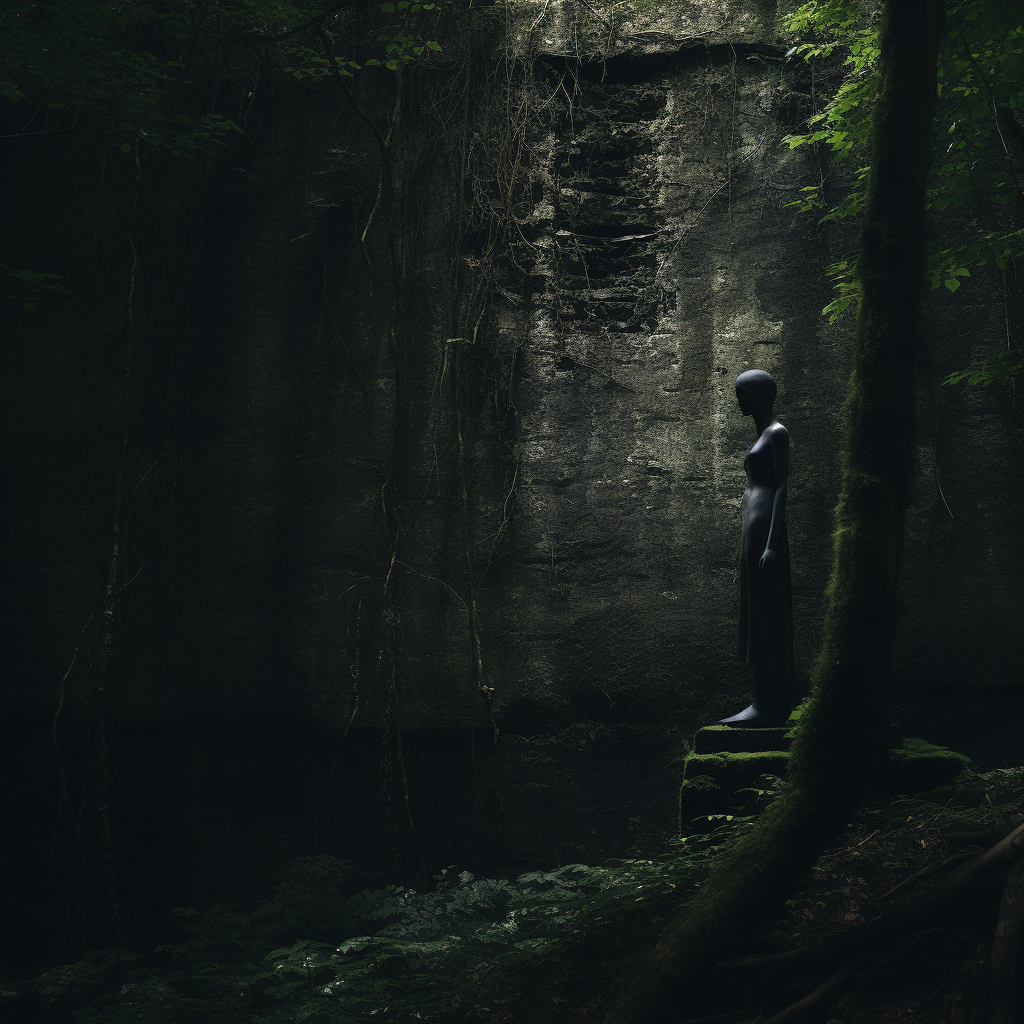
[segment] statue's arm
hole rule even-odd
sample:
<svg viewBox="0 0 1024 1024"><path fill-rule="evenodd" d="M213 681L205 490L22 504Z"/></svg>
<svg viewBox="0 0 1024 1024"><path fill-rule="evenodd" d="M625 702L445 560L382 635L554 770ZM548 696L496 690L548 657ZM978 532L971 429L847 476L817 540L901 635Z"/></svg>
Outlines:
<svg viewBox="0 0 1024 1024"><path fill-rule="evenodd" d="M772 455L773 477L775 487L771 522L765 551L758 564L762 570L776 559L775 547L776 529L780 529L784 520L785 506L788 482L789 444L788 432L781 425L770 433L769 439Z"/></svg>

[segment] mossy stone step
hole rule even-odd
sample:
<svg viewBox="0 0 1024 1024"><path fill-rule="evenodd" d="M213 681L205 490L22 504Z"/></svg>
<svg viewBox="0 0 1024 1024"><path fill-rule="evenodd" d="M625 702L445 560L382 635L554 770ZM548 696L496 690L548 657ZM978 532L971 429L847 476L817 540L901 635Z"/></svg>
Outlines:
<svg viewBox="0 0 1024 1024"><path fill-rule="evenodd" d="M970 758L948 748L932 744L925 740L917 738L906 738L901 749L890 749L888 768L886 775L886 787L891 794L913 794L936 788L950 782L964 770L973 766Z"/></svg>
<svg viewBox="0 0 1024 1024"><path fill-rule="evenodd" d="M764 774L785 777L788 769L789 754L785 751L769 751L721 751L707 754L691 753L686 759L680 793L680 824L685 831L694 819L734 810L748 799L742 789L765 789Z"/></svg>
<svg viewBox="0 0 1024 1024"><path fill-rule="evenodd" d="M790 742L786 735L789 727L769 728L739 728L722 725L712 725L697 730L694 737L694 752L699 755L723 752L751 752L784 751L789 749Z"/></svg>
<svg viewBox="0 0 1024 1024"><path fill-rule="evenodd" d="M785 729L734 730L729 727L712 726L698 731L699 743L686 759L680 793L680 827L687 832L695 820L714 814L737 812L756 804L756 794L743 791L765 789L764 775L783 777L787 775L789 755L787 750L771 750L708 749L721 744L731 745L778 742ZM946 784L971 765L971 760L964 755L917 738L907 738L900 748L891 749L882 788L891 795L920 793ZM722 733L738 733L735 739Z"/></svg>
<svg viewBox="0 0 1024 1024"><path fill-rule="evenodd" d="M785 725L777 728L740 728L717 724L698 729L694 736L694 752L700 754L723 752L749 752L790 750L791 741L786 735L797 723L792 720ZM891 724L887 743L890 749L899 748L903 745L902 736L898 726Z"/></svg>

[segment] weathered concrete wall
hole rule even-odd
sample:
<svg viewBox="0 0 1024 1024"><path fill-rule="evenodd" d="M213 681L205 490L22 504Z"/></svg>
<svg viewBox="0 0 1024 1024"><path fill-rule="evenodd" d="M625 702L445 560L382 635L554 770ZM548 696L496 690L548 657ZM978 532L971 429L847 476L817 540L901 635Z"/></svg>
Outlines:
<svg viewBox="0 0 1024 1024"><path fill-rule="evenodd" d="M527 334L519 399L522 418L514 568L503 585L512 605L500 663L516 667L528 704L539 702L564 715L569 707L668 720L686 729L741 706L749 676L734 657L738 589L735 568L743 458L752 430L737 411L731 382L746 367L764 367L781 383L777 410L792 438L792 478L788 516L792 541L798 672L806 675L815 652L830 556L831 509L836 493L851 315L830 327L818 311L831 299L823 268L856 245L848 228L817 228L813 214L795 215L785 207L825 172L841 189L844 169L820 165L828 155L779 145L811 111L805 71L781 60L786 46L759 12L715 5L617 5L615 26L574 5L522 5L518 44L540 46L536 67L542 97L560 108L559 118L535 144L543 154L544 202L535 212L536 268L545 285L509 327ZM908 527L905 613L895 682L915 725L936 722L928 703L953 686L970 705L986 686L1007 687L1020 655L1019 541L1015 512L1021 477L1011 453L1020 418L998 396L940 388L942 377L969 360L971 346L992 345L1006 330L999 276L980 276L969 299L934 293L928 304L920 393L921 476ZM931 469L935 453L965 452L979 506L948 516Z"/></svg>
<svg viewBox="0 0 1024 1024"><path fill-rule="evenodd" d="M820 636L842 441L842 412L853 315L830 327L819 311L832 297L823 268L856 247L850 227L818 227L813 214L795 215L785 206L824 174L838 193L852 169L828 165L828 154L779 145L812 111L806 70L780 59L789 43L774 35L772 13L745 5L520 5L511 43L523 54L535 47L535 102L558 110L533 136L544 196L533 215L536 287L507 317L506 334L524 339L518 399L521 421L513 549L502 577L488 589L497 711L539 735L523 747L501 746L502 770L517 780L504 797L504 844L526 833L584 837L596 822L619 849L639 827L616 808L632 799L651 833L672 828L672 806L652 795L693 727L739 709L748 701L749 670L735 660L739 510L751 425L737 411L732 380L750 366L768 369L781 384L777 411L791 433L792 457L788 518L792 549L798 675L806 679ZM927 304L918 406L920 464L916 503L908 515L903 617L894 675L894 714L906 730L963 748L983 764L1016 763L1024 753L1019 745L1020 574L1021 416L1008 395L941 388L941 379L1002 337L1015 310L997 274L974 275L971 297L933 293ZM611 736L637 751L598 813L588 806L580 780L603 778ZM604 722L593 738L571 722ZM641 738L625 722L648 725Z"/></svg>
<svg viewBox="0 0 1024 1024"><path fill-rule="evenodd" d="M798 224L782 206L809 177L812 155L778 148L793 102L776 63L732 58L727 46L680 53L674 71L645 73L645 55L580 69L562 136L550 138L547 207L540 212L539 266L548 284L530 328L521 388L522 464L516 535L520 565L510 596L525 619L540 605L544 632L527 638L511 663L524 665L537 700L550 690L555 702L605 697L656 718L665 708L688 724L726 712L748 682L746 669L735 664L736 555L743 457L752 433L734 406L733 380L745 367L765 367L781 381L779 410L793 438L793 481L789 515L797 544L796 595L803 669L813 646L828 543L827 510L834 497L843 357L840 337L819 340L821 307L827 299L819 277L826 244L809 220Z"/></svg>

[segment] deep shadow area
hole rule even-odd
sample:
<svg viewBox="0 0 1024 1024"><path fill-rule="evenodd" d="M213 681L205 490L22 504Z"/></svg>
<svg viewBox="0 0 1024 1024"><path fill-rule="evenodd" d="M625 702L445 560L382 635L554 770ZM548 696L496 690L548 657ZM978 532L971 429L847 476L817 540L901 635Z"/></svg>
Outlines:
<svg viewBox="0 0 1024 1024"><path fill-rule="evenodd" d="M165 722L111 719L101 724L62 717L55 732L50 718L7 720L1 737L7 761L5 822L19 841L11 846L4 900L8 918L3 955L5 963L39 965L88 947L150 948L165 938L168 911L177 906L247 903L263 898L296 857L326 853L357 863L379 886L398 879L413 882L452 863L478 870L484 855L473 787L486 786L489 747L483 730L418 730L402 735L413 832L387 734L381 729L354 729L347 738L294 719L229 719ZM67 797L64 801L54 744L61 750Z"/></svg>
<svg viewBox="0 0 1024 1024"><path fill-rule="evenodd" d="M400 762L393 731L355 728L346 736L298 719L249 718L167 722L113 719L100 722L61 716L56 727L48 717L7 721L0 737L8 762L5 820L18 841L7 873L5 962L27 966L48 964L88 948L119 946L143 950L168 940L173 907L251 904L266 897L297 857L327 855L355 864L377 888L397 881L418 887L448 866L500 878L577 862L600 863L610 856L652 856L676 830L676 796L683 749L678 732L661 727L575 721L553 731L502 732L496 746L491 728L411 729L402 733ZM67 800L63 796L56 749L60 750Z"/></svg>

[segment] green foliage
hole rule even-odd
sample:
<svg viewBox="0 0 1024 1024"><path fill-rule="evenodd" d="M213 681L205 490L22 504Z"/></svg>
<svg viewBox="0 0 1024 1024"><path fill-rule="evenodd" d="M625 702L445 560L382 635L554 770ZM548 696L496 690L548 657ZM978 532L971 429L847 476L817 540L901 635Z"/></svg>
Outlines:
<svg viewBox="0 0 1024 1024"><path fill-rule="evenodd" d="M430 51L440 51L441 47L435 40L423 39L411 31L410 17L422 11L430 11L434 9L434 4L413 3L402 0L397 3L383 3L378 6L382 13L395 16L384 31L377 36L377 41L383 45L386 58L382 65L391 70L397 70L404 65L423 57ZM365 63L372 66L381 64L376 59L372 58Z"/></svg>
<svg viewBox="0 0 1024 1024"><path fill-rule="evenodd" d="M72 964L62 965L44 973L34 983L41 1005L46 1008L82 1007L104 999L109 990L111 977L119 974L142 958L123 949L106 949L86 952L82 959Z"/></svg>
<svg viewBox="0 0 1024 1024"><path fill-rule="evenodd" d="M60 127L102 123L110 136L127 153L136 138L182 157L213 152L225 143L228 136L241 130L235 122L220 113L197 109L192 84L181 61L151 52L150 45L182 51L192 28L182 7L72 0L61 2L12 3L0 9L0 95L11 104L38 103L41 95L45 110L57 113Z"/></svg>
<svg viewBox="0 0 1024 1024"><path fill-rule="evenodd" d="M228 906L173 911L181 939L144 958L121 949L90 951L74 964L62 965L3 993L29 989L37 999L39 1023L126 1024L142 1020L149 1024L268 1024L273 1021L363 1024L368 1021L414 1022L435 1019L453 1009L491 1001L501 978L522 990L534 975L569 949L627 948L635 931L693 894L719 858L739 840L752 836L755 814L708 815L707 831L675 841L669 854L657 860L616 860L599 867L576 864L520 875L515 881L481 878L451 867L436 877L434 888L423 892L399 885L360 889L367 877L350 863L327 856L299 858L270 898L251 910ZM1005 769L978 776L969 770L939 791L870 804L854 813L845 842L819 862L807 887L790 905L805 931L808 907L843 925L850 901L864 902L864 887L893 888L893 870L912 880L946 829L968 830L997 826L1024 801L1024 769ZM767 776L755 794L769 799L787 787L780 779Z"/></svg>
<svg viewBox="0 0 1024 1024"><path fill-rule="evenodd" d="M229 117L203 108L190 72L181 58L195 53L198 40L269 41L282 37L275 49L263 54L263 74L279 72L297 79L321 80L331 75L330 62L316 42L304 37L329 9L326 5L284 3L279 0L223 0L213 3L160 5L119 3L108 0L68 0L64 2L23 2L6 5L0 13L0 96L12 104L44 94L44 108L60 113L61 125L103 123L112 139L140 140L183 157L214 153L242 128ZM421 37L416 23L436 5L404 2L379 4L381 13L389 16L374 34L380 56L367 59L364 64L395 70L442 48L437 41ZM232 62L220 54L203 51L212 70L224 75ZM350 76L364 65L340 54L337 59L340 73ZM231 33L209 32L208 25L230 26ZM130 142L118 142L124 152L130 151Z"/></svg>
<svg viewBox="0 0 1024 1024"><path fill-rule="evenodd" d="M442 47L436 40L424 38L420 31L421 18L416 17L435 10L435 3L413 3L404 0L398 3L384 3L378 5L380 13L391 16L374 35L380 57L365 58L361 63L348 57L336 55L337 70L342 76L349 77L365 68L382 68L395 71L423 59L433 51L441 52ZM287 62L281 72L298 80L308 79L317 81L330 77L332 73L331 62L319 47L287 43L282 45L281 51Z"/></svg>
<svg viewBox="0 0 1024 1024"><path fill-rule="evenodd" d="M968 384L987 386L993 384L1013 385L1017 377L1024 369L1024 363L1019 354L1009 350L1003 350L988 358L973 362L965 369L949 374L943 381L943 385L954 385L966 380Z"/></svg>
<svg viewBox="0 0 1024 1024"><path fill-rule="evenodd" d="M245 98L251 102L257 87L296 80L317 85L336 71L347 77L371 68L392 72L428 59L442 48L426 31L434 3L402 2L377 4L378 13L349 44L374 55L359 61L335 51L333 64L315 35L318 25L340 40L347 15L331 4L277 0L190 0L172 4L128 3L117 0L16 0L0 6L0 112L29 136L86 127L103 136L113 156L135 165L129 173L141 173L155 157L212 158L229 152L230 144L244 133ZM3 295L31 312L45 295L65 290L55 274L0 265L12 288ZM218 91L243 99L236 119L213 108Z"/></svg>
<svg viewBox="0 0 1024 1024"><path fill-rule="evenodd" d="M50 292L66 293L66 289L59 283L60 275L44 272L36 272L25 268L15 269L0 263L0 273L7 278L8 286L15 290L4 293L4 298L18 301L24 310L33 312L37 307L37 303L44 294Z"/></svg>
<svg viewBox="0 0 1024 1024"><path fill-rule="evenodd" d="M959 0L947 8L947 34L939 61L935 143L927 207L936 211L965 206L992 211L1022 195L1006 145L1004 123L1024 106L1024 27L1016 7L993 0ZM800 212L817 212L821 223L859 216L863 212L869 168L865 159L869 150L872 115L879 85L878 8L868 0L810 0L788 17L787 28L803 38L794 51L806 61L842 57L842 81L823 107L808 119L805 132L784 137L788 147L827 145L836 159L861 158L852 190L835 203L826 202L823 185L805 187L799 199L788 205ZM1003 270L1024 253L1024 231L990 232L977 229L947 245L933 245L929 253L929 278L933 289L943 287L953 294L969 279L972 268L994 263ZM822 310L832 324L859 298L855 267L846 259L827 268L839 295ZM964 371L954 377L986 383L1015 377L1012 362L1009 373Z"/></svg>
<svg viewBox="0 0 1024 1024"><path fill-rule="evenodd" d="M848 69L840 85L821 111L814 113L807 121L809 132L785 136L782 141L792 149L802 145L827 143L833 153L844 157L855 153L866 154L870 134L870 112L878 91L878 28L876 12L845 0L812 0L797 9L786 22L786 28L795 34L817 36L816 41L802 42L793 52L807 61L829 57L836 51L844 55L844 66ZM861 202L845 216L861 212L867 167L860 170L860 185L856 193ZM800 210L813 209L812 196L790 204ZM820 193L820 188L812 187L814 193Z"/></svg>
<svg viewBox="0 0 1024 1024"><path fill-rule="evenodd" d="M49 970L27 985L39 1002L45 1019L99 1024L197 1022L317 1021L343 1024L432 1018L445 1009L474 998L487 978L518 974L598 933L616 934L616 921L645 902L669 899L693 889L717 850L747 824L747 819L711 820L711 833L682 840L664 859L614 861L599 867L576 864L521 875L515 880L480 878L451 867L436 876L434 888L423 892L398 885L360 889L367 877L351 864L328 856L299 858L269 899L250 910L228 906L172 911L182 937L145 959L122 950L91 951L78 962Z"/></svg>
<svg viewBox="0 0 1024 1024"><path fill-rule="evenodd" d="M859 299L860 291L860 285L855 275L855 264L849 256L847 259L835 262L826 268L826 272L832 278L837 297L822 310L823 315L829 315L829 323L833 324L849 306Z"/></svg>

